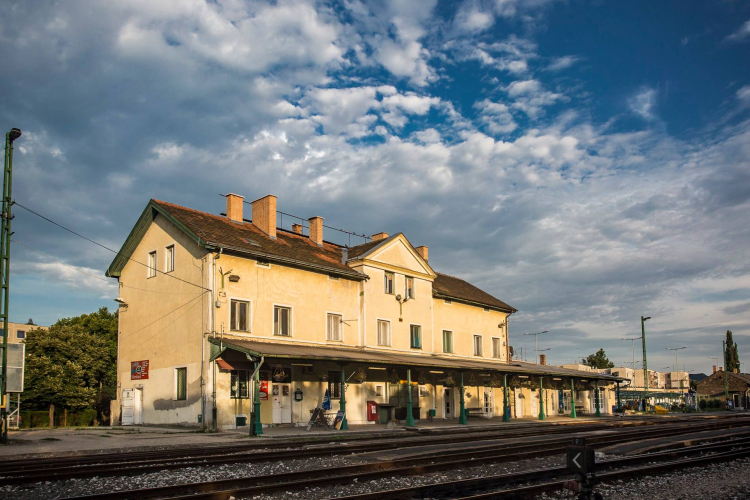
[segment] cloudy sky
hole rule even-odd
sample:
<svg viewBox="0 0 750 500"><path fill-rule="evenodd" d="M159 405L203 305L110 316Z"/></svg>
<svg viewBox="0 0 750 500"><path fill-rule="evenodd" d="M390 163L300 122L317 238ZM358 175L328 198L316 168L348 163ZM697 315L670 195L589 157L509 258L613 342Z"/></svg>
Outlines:
<svg viewBox="0 0 750 500"><path fill-rule="evenodd" d="M249 199L276 193L280 210L305 217L321 214L329 225L363 233L403 231L414 245L428 245L434 269L465 278L519 309L510 322L513 345L534 347L523 332L551 330L539 341L553 363L568 363L603 346L616 363L631 362L631 343L619 339L640 335L640 315L648 315L649 367L662 370L675 362L667 347L687 346L679 360L689 369L709 372L726 330L733 329L743 359L750 353L750 4L738 0L639 2L512 0L328 2L281 0L272 3L219 1L6 2L0 21L0 121L4 132L15 125L25 132L16 144L13 196L17 201L111 248L119 248L150 197L216 213L225 209L220 193L237 192ZM16 207L11 320L46 323L114 304L115 285L102 277L113 255ZM327 240L349 242L328 230Z"/></svg>

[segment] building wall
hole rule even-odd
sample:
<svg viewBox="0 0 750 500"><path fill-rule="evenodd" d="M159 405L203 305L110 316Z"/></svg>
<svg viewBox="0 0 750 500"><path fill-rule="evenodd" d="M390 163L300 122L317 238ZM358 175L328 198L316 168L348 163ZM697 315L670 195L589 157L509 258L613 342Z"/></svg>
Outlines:
<svg viewBox="0 0 750 500"><path fill-rule="evenodd" d="M128 306L119 308L118 354L117 372L118 382L118 399L112 404L112 422L117 423L119 419L122 389L139 388L143 394L143 423L155 424L170 423L197 424L201 408L202 333L206 330L209 295L190 283L207 286L206 280L202 280L202 266L206 266L205 251L164 218L157 216L121 273L119 295ZM155 250L157 254L157 269L164 271L166 246L175 244L175 269L171 274L180 280L161 273L148 278L148 253ZM175 371L177 367L187 367L187 400L176 401L176 382ZM149 379L131 380L131 362L148 360L149 366Z"/></svg>
<svg viewBox="0 0 750 500"><path fill-rule="evenodd" d="M435 338L435 352L443 353L442 332L448 330L453 332L454 355L468 357L474 357L474 335L482 335L483 358L492 358L492 337L500 338L501 349L499 361L505 362L507 358L506 313L461 303L454 300L449 303L441 299L433 299Z"/></svg>
<svg viewBox="0 0 750 500"><path fill-rule="evenodd" d="M21 343L25 341L25 336L30 331L34 329L39 329L46 330L49 328L46 326L42 326L11 322L8 322L8 330L9 332L8 343ZM19 332L23 332L23 333L19 338ZM2 342L2 338L0 335L0 342ZM0 334L2 329L0 325Z"/></svg>

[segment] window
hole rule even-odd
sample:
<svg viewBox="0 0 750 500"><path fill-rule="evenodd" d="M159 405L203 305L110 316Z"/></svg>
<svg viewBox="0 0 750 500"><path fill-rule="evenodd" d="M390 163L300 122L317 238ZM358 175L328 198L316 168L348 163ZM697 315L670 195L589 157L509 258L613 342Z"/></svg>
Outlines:
<svg viewBox="0 0 750 500"><path fill-rule="evenodd" d="M410 336L411 348L418 349L422 349L421 338L421 326L417 325L410 325Z"/></svg>
<svg viewBox="0 0 750 500"><path fill-rule="evenodd" d="M176 388L176 400L186 400L187 384L187 368L175 368Z"/></svg>
<svg viewBox="0 0 750 500"><path fill-rule="evenodd" d="M502 356L501 339L493 336L492 341L492 357L495 358L501 358Z"/></svg>
<svg viewBox="0 0 750 500"><path fill-rule="evenodd" d="M391 339L390 322L385 320L378 320L377 323L378 328L377 330L378 338L377 336L378 345L389 346L391 345Z"/></svg>
<svg viewBox="0 0 750 500"><path fill-rule="evenodd" d="M342 326L341 328L342 320L342 316L337 314L327 313L327 339L333 341L342 341Z"/></svg>
<svg viewBox="0 0 750 500"><path fill-rule="evenodd" d="M453 353L453 331L443 330L443 353Z"/></svg>
<svg viewBox="0 0 750 500"><path fill-rule="evenodd" d="M450 305L452 304L452 301L449 299L445 299L444 302L445 304Z"/></svg>
<svg viewBox="0 0 750 500"><path fill-rule="evenodd" d="M390 272L384 272L384 292L388 294L394 294L394 273Z"/></svg>
<svg viewBox="0 0 750 500"><path fill-rule="evenodd" d="M414 290L414 278L412 277L407 277L409 276L405 277L405 286L404 297L409 299L413 299L415 297Z"/></svg>
<svg viewBox="0 0 750 500"><path fill-rule="evenodd" d="M484 308L484 312L490 312L490 309L486 307Z"/></svg>
<svg viewBox="0 0 750 500"><path fill-rule="evenodd" d="M480 335L474 335L474 355L477 356L483 356L483 347L482 336Z"/></svg>
<svg viewBox="0 0 750 500"><path fill-rule="evenodd" d="M230 398L235 399L248 399L249 395L250 379L249 381L250 374L250 370L232 370L231 375Z"/></svg>
<svg viewBox="0 0 750 500"><path fill-rule="evenodd" d="M18 330L16 333L16 338L19 339L25 339L26 332L22 330Z"/></svg>
<svg viewBox="0 0 750 500"><path fill-rule="evenodd" d="M340 399L341 395L341 372L328 372L328 388L331 400L336 399Z"/></svg>
<svg viewBox="0 0 750 500"><path fill-rule="evenodd" d="M256 266L267 268L270 268L270 262L266 260L260 259L259 258L256 262Z"/></svg>
<svg viewBox="0 0 750 500"><path fill-rule="evenodd" d="M157 276L156 275L156 262L157 260L156 251L153 251L148 254L148 276L149 278Z"/></svg>
<svg viewBox="0 0 750 500"><path fill-rule="evenodd" d="M274 335L285 336L291 336L291 307L274 306Z"/></svg>
<svg viewBox="0 0 750 500"><path fill-rule="evenodd" d="M250 312L249 302L236 300L231 300L231 327L230 325L231 330L240 331L250 331L249 310Z"/></svg>
<svg viewBox="0 0 750 500"><path fill-rule="evenodd" d="M175 249L174 245L170 245L166 247L165 256L165 272L170 272L174 271L175 265Z"/></svg>

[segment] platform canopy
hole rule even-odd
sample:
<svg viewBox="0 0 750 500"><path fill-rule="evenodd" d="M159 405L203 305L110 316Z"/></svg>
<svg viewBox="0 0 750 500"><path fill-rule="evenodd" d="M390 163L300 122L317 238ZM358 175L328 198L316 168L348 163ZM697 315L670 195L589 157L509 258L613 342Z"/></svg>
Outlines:
<svg viewBox="0 0 750 500"><path fill-rule="evenodd" d="M358 363L384 367L398 366L476 372L525 375L530 376L561 377L592 381L615 382L628 380L620 377L592 372L582 371L558 367L513 361L509 363L439 355L416 355L377 349L347 348L305 344L275 343L251 340L215 337L208 340L213 344L211 360L219 359L228 350L240 352L256 360L264 358L312 361L330 361L338 363Z"/></svg>

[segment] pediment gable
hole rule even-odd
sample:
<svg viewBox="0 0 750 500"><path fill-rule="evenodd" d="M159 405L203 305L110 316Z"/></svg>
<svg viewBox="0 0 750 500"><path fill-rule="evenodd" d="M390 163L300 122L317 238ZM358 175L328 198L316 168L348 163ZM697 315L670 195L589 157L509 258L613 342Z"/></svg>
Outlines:
<svg viewBox="0 0 750 500"><path fill-rule="evenodd" d="M426 261L425 262L405 237L400 233L394 237L387 240L367 254L363 256L365 260L373 264L381 264L385 267L398 269L406 273L410 273L435 278L436 274L431 268Z"/></svg>

